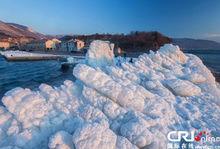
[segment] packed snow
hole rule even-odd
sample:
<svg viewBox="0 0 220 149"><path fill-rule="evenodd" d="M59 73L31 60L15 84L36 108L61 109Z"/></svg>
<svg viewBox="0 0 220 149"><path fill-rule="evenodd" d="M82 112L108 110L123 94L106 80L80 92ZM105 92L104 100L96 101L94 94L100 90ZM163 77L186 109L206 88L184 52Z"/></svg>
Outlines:
<svg viewBox="0 0 220 149"><path fill-rule="evenodd" d="M219 135L220 129L220 90L211 72L205 67L200 59L194 55L182 53L178 46L167 44L162 47L156 52L151 51L150 54L145 54L141 55L132 63L125 61L121 61L119 66L114 58L113 51L113 46L110 42L100 41L92 41L86 57L86 62L82 64L77 64L73 71L73 75L77 78L75 82L67 80L59 87L52 87L46 84L41 84L38 91L31 91L30 89L18 87L12 90L8 91L2 99L4 106L0 106L0 147L5 148L22 148L26 149L35 148L68 149L135 149L139 148L154 149L165 149L168 142L167 137L167 133L174 130L196 131L202 129L209 130L213 136Z"/></svg>

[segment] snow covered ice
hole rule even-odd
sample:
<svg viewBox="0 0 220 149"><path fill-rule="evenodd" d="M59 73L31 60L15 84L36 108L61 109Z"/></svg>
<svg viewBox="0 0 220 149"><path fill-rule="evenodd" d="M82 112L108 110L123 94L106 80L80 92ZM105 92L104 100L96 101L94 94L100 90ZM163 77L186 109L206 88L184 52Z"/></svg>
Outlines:
<svg viewBox="0 0 220 149"><path fill-rule="evenodd" d="M167 137L167 133L174 130L196 131L203 129L210 131L213 136L219 135L220 129L220 90L211 72L205 67L200 59L194 55L181 53L179 47L171 44L164 45L156 52L141 55L132 63L125 61L121 61L121 65L117 65L113 53L113 49L114 45L109 42L101 41L93 41L86 56L86 63L77 65L73 71L73 75L77 78L75 82L67 80L59 87L52 87L46 84L41 84L38 91L33 91L18 87L12 90L8 91L2 99L4 106L0 106L0 147L5 148L23 148L28 149L32 148L83 149L135 149L139 148L154 149L164 149L168 142Z"/></svg>

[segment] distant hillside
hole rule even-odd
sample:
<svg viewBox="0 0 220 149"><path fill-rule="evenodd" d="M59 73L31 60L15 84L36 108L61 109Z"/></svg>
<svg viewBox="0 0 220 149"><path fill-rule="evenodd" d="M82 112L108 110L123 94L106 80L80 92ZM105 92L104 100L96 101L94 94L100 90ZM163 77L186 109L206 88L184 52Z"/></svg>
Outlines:
<svg viewBox="0 0 220 149"><path fill-rule="evenodd" d="M190 49L203 50L220 50L220 43L214 41L208 40L198 39L182 38L174 38L172 42L173 43L178 45L183 49L192 50Z"/></svg>
<svg viewBox="0 0 220 149"><path fill-rule="evenodd" d="M220 44L220 36L217 35L215 36L205 38L205 40L209 40L219 42Z"/></svg>
<svg viewBox="0 0 220 149"><path fill-rule="evenodd" d="M28 42L32 40L39 40L45 38L57 38L62 37L61 40L67 40L73 38L78 38L84 40L87 44L87 45L93 40L108 40L114 43L116 47L120 47L123 50L129 52L145 52L148 50L155 50L159 48L161 46L172 41L171 38L168 37L156 31L146 32L144 32L134 31L129 34L99 34L85 35L63 36L48 36L42 34L34 31L28 27L23 25L12 23L6 23L2 21L0 21L0 40L9 40L13 42L25 43Z"/></svg>
<svg viewBox="0 0 220 149"><path fill-rule="evenodd" d="M87 44L93 40L106 40L110 41L114 43L116 47L120 47L123 50L129 52L145 52L148 50L155 50L159 48L161 46L167 43L170 43L172 39L156 31L148 32L142 32L134 31L136 32L132 32L129 34L99 34L87 35L67 36L62 37L61 40L67 40L73 38L78 38L87 42Z"/></svg>
<svg viewBox="0 0 220 149"><path fill-rule="evenodd" d="M41 39L46 37L44 35L34 31L29 28L29 27L13 23L6 23L2 21L0 21L0 39L2 39L13 38L18 39L22 37L22 38L33 39Z"/></svg>

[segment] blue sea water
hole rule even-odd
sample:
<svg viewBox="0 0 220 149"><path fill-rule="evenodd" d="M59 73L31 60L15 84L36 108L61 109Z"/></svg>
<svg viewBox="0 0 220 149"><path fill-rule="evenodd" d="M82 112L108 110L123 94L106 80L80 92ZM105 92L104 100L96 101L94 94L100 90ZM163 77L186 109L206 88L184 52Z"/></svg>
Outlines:
<svg viewBox="0 0 220 149"><path fill-rule="evenodd" d="M74 78L72 74L72 69L70 69L66 72L65 73L61 71L61 62L53 60L47 61L36 61L16 62L10 62L6 61L3 57L0 56L0 98L9 90L19 86L20 87L33 89L37 89L40 84L42 83L46 83L53 86L58 86L62 84L65 79L74 80Z"/></svg>

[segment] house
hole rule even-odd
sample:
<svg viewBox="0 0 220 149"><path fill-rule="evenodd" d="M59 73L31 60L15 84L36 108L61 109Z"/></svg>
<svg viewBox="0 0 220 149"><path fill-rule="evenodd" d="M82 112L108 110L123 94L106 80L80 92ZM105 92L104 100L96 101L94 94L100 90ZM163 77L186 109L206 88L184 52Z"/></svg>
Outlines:
<svg viewBox="0 0 220 149"><path fill-rule="evenodd" d="M85 44L85 42L81 40L77 39L75 39L76 47L77 50L80 50L84 48Z"/></svg>
<svg viewBox="0 0 220 149"><path fill-rule="evenodd" d="M6 41L0 41L0 49L5 50L9 48L10 48L10 42Z"/></svg>
<svg viewBox="0 0 220 149"><path fill-rule="evenodd" d="M17 46L17 44L7 40L1 40L0 43L0 50L6 50L13 47Z"/></svg>
<svg viewBox="0 0 220 149"><path fill-rule="evenodd" d="M59 45L61 41L57 40L59 39L54 39L48 40L42 39L44 40L38 40L32 41L26 44L24 47L25 50L54 50L59 48Z"/></svg>
<svg viewBox="0 0 220 149"><path fill-rule="evenodd" d="M46 50L55 50L59 48L59 44L62 42L60 40L53 38L55 39L49 40L48 39L45 43L46 48L45 46Z"/></svg>
<svg viewBox="0 0 220 149"><path fill-rule="evenodd" d="M61 42L61 45L60 50L64 51L73 52L71 51L79 52L83 50L81 49L83 49L85 45L84 41L77 39L69 39L71 40Z"/></svg>
<svg viewBox="0 0 220 149"><path fill-rule="evenodd" d="M47 41L43 40L34 40L36 41L32 41L26 44L23 48L26 50L46 50L46 46L45 43Z"/></svg>

